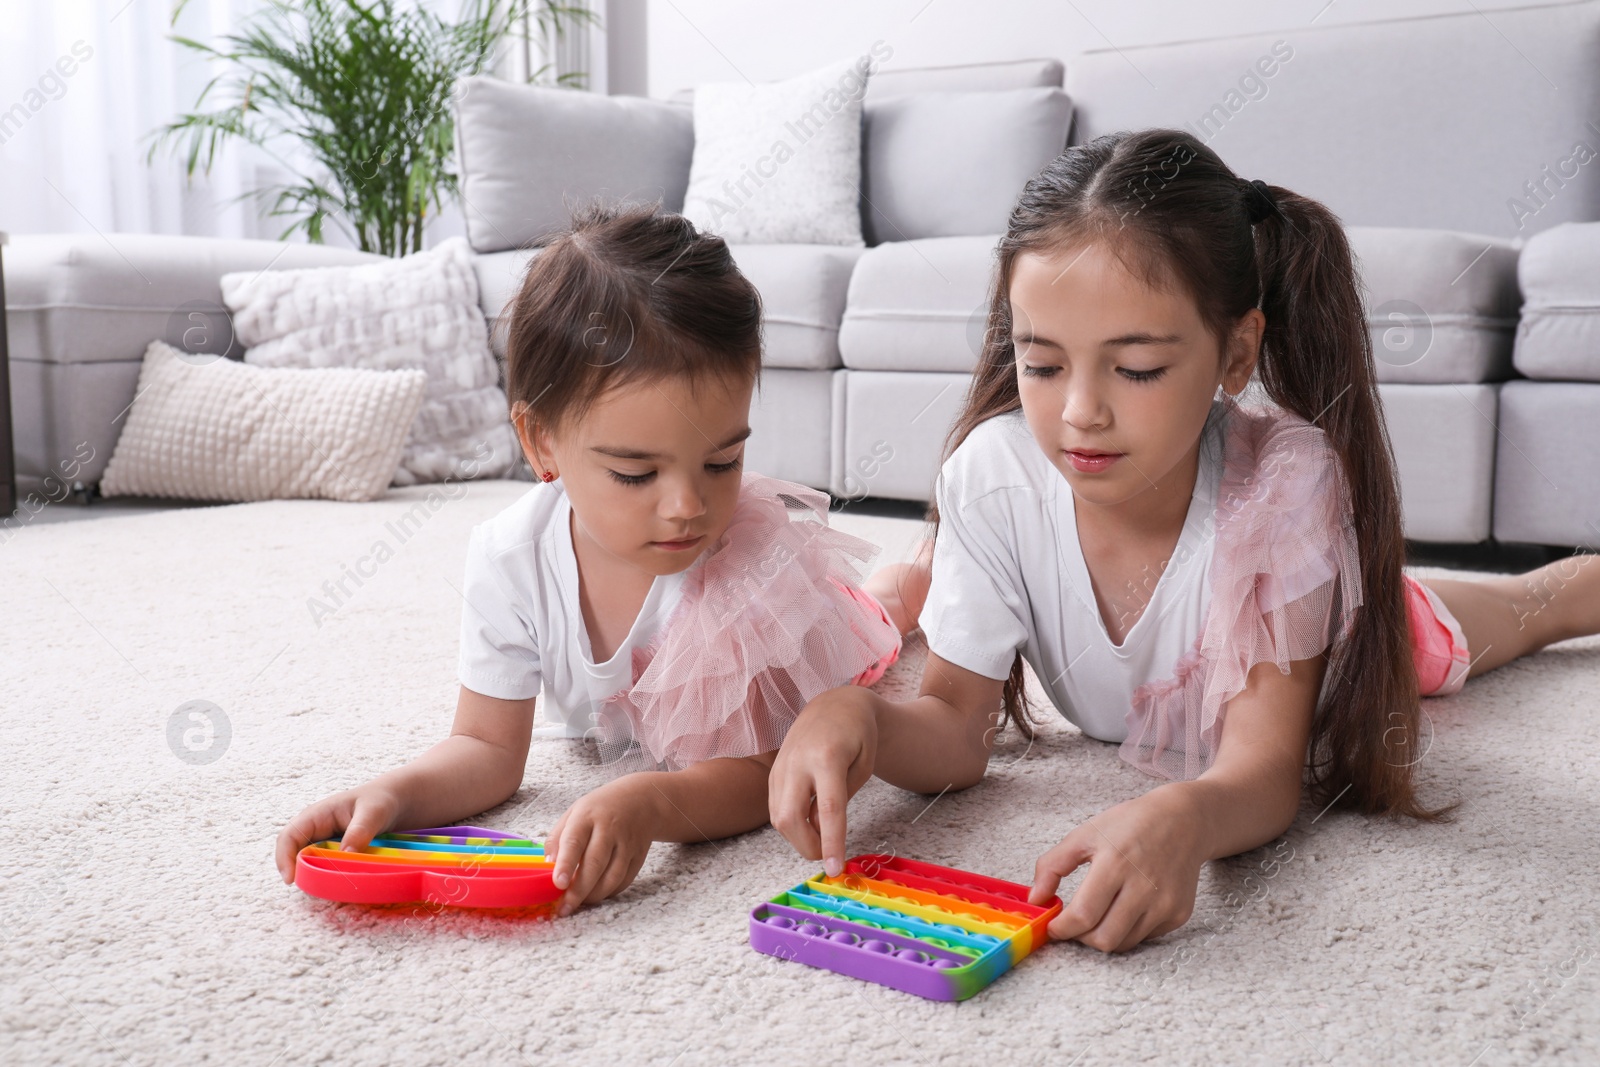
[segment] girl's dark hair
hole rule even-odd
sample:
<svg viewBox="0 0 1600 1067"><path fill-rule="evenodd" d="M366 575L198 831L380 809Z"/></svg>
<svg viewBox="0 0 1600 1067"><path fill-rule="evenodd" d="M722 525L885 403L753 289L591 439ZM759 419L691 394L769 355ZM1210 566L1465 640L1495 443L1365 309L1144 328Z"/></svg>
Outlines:
<svg viewBox="0 0 1600 1067"><path fill-rule="evenodd" d="M623 206L598 204L575 212L570 228L541 239L515 299L507 310L506 389L514 419L525 412L535 425L552 428L581 415L603 393L621 382L683 377L696 381L757 380L761 361L761 300L755 288L739 271L723 239L698 231L684 216L661 212L659 205Z"/></svg>
<svg viewBox="0 0 1600 1067"><path fill-rule="evenodd" d="M1025 185L1001 240L981 358L962 411L946 443L949 454L984 420L1020 408L1008 291L1017 256L1101 243L1150 286L1190 294L1210 332L1222 343L1242 316L1259 305L1266 320L1256 375L1273 403L1321 427L1343 466L1362 563L1362 599L1349 636L1332 647L1310 740L1308 771L1313 798L1366 811L1433 818L1442 813L1420 807L1412 782L1420 712L1402 585L1403 539L1398 485L1380 400L1357 270L1341 223L1324 205L1280 187L1266 186L1277 205L1252 227L1251 206L1265 210L1258 192L1231 171L1211 149L1187 132L1158 129L1105 135L1065 151ZM1019 655L1004 688L1005 713L1026 736L1032 736Z"/></svg>

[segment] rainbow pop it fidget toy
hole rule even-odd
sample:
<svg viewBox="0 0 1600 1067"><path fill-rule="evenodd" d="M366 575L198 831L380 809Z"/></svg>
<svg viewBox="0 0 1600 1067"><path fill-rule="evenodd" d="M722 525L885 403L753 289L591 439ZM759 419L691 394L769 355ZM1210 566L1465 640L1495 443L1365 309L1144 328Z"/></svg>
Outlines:
<svg viewBox="0 0 1600 1067"><path fill-rule="evenodd" d="M757 951L880 984L934 1000L961 1001L978 992L1047 941L1046 925L1063 909L1058 898L1045 908L1029 904L1027 886L927 863L871 853L849 859L840 877L816 876L752 910L750 917L750 943Z"/></svg>
<svg viewBox="0 0 1600 1067"><path fill-rule="evenodd" d="M464 907L513 908L553 904L562 894L553 884L553 866L545 857L543 844L497 831L473 826L452 826L382 834L360 850L342 851L338 839L315 842L302 848L296 858L295 885L311 896L347 903L380 904L425 903Z"/></svg>

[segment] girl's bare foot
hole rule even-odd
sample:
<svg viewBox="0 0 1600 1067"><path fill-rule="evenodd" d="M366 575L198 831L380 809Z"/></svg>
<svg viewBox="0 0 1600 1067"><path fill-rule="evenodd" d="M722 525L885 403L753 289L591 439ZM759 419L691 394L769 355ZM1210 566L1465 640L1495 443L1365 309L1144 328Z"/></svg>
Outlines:
<svg viewBox="0 0 1600 1067"><path fill-rule="evenodd" d="M864 581L862 588L882 604L903 637L918 627L918 619L926 598L931 580L932 541L922 541L912 562L891 564L877 570Z"/></svg>

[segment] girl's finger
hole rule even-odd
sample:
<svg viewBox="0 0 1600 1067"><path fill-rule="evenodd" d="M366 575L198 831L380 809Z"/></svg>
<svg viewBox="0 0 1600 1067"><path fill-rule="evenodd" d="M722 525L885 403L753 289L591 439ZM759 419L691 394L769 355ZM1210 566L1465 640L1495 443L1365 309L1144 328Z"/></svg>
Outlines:
<svg viewBox="0 0 1600 1067"><path fill-rule="evenodd" d="M1180 914L1153 924L1145 939L1151 939L1162 936L1184 925L1188 921L1189 915Z"/></svg>
<svg viewBox="0 0 1600 1067"><path fill-rule="evenodd" d="M559 859L561 834L571 811L570 807L556 822L546 838L546 860L555 865Z"/></svg>
<svg viewBox="0 0 1600 1067"><path fill-rule="evenodd" d="M1061 913L1047 926L1051 937L1060 940L1078 939L1093 930L1101 924L1123 885L1122 880L1109 862L1091 864L1089 872ZM1080 860L1071 864L1074 869Z"/></svg>
<svg viewBox="0 0 1600 1067"><path fill-rule="evenodd" d="M589 837L571 884L561 902L559 914L565 916L572 914L582 904L587 901L609 865L615 849L615 842L598 833L592 833Z"/></svg>
<svg viewBox="0 0 1600 1067"><path fill-rule="evenodd" d="M556 842L556 849L553 859L553 881L557 888L568 889L573 881L574 875L581 863L592 832L592 825L589 819L582 817L572 818L570 809L558 825L559 833L553 832L548 840Z"/></svg>
<svg viewBox="0 0 1600 1067"><path fill-rule="evenodd" d="M837 877L843 871L846 847L847 827L848 788L844 775L826 767L815 779L814 828L820 840L820 852L826 874Z"/></svg>
<svg viewBox="0 0 1600 1067"><path fill-rule="evenodd" d="M632 882L630 858L619 848L612 856L604 872L593 889L585 899L585 903L595 903L609 898L619 892Z"/></svg>
<svg viewBox="0 0 1600 1067"><path fill-rule="evenodd" d="M1127 951L1141 943L1147 936L1155 923L1150 912L1141 912L1132 924L1128 931L1115 945L1111 951L1119 953Z"/></svg>
<svg viewBox="0 0 1600 1067"><path fill-rule="evenodd" d="M1079 942L1107 953L1114 952L1132 931L1137 921L1144 913L1143 901L1137 898L1128 884L1124 882L1096 925L1075 937Z"/></svg>
<svg viewBox="0 0 1600 1067"><path fill-rule="evenodd" d="M373 838L387 829L391 818L387 812L380 810L379 806L370 800L361 799L356 801L353 812L349 818L341 840L341 849L352 850L367 846Z"/></svg>
<svg viewBox="0 0 1600 1067"><path fill-rule="evenodd" d="M774 781L773 797L769 804L773 814L773 824L797 852L806 859L815 860L821 858L821 840L810 818L812 803L812 783L808 775L786 774L781 782Z"/></svg>
<svg viewBox="0 0 1600 1067"><path fill-rule="evenodd" d="M1043 854L1037 862L1029 902L1036 906L1047 906L1055 896L1061 880L1092 859L1093 849L1087 838L1076 831L1070 833L1057 845Z"/></svg>
<svg viewBox="0 0 1600 1067"><path fill-rule="evenodd" d="M1133 927L1133 933L1128 934L1123 944L1117 945L1117 952L1122 952L1142 944L1157 935L1156 931L1162 926L1162 917L1153 911L1144 913L1144 915Z"/></svg>
<svg viewBox="0 0 1600 1067"><path fill-rule="evenodd" d="M276 862L285 883L293 883L297 854L300 849L310 842L329 838L339 829L334 806L327 803L319 803L303 810L290 821L278 837L276 851Z"/></svg>

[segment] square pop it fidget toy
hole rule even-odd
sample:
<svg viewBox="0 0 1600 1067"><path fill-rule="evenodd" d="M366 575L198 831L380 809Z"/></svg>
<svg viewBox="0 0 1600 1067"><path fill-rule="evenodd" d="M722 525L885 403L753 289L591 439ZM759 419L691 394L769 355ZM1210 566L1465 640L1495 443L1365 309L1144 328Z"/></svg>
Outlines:
<svg viewBox="0 0 1600 1067"><path fill-rule="evenodd" d="M337 839L306 844L297 855L295 885L311 896L347 903L380 904L420 903L489 908L529 907L554 903L562 894L553 884L553 865L546 859L542 843L475 826L451 826L380 835L360 850L343 851Z"/></svg>
<svg viewBox="0 0 1600 1067"><path fill-rule="evenodd" d="M1047 940L1046 925L1063 909L1058 898L1045 908L1028 904L1029 887L910 859L868 854L851 858L839 877L816 876L754 909L750 915L750 943L757 951L891 987L931 999L953 1001L973 996Z"/></svg>

